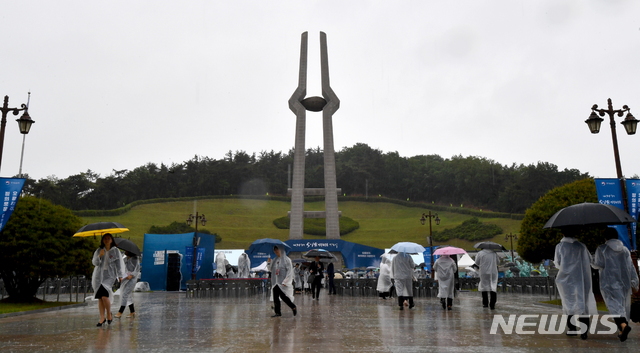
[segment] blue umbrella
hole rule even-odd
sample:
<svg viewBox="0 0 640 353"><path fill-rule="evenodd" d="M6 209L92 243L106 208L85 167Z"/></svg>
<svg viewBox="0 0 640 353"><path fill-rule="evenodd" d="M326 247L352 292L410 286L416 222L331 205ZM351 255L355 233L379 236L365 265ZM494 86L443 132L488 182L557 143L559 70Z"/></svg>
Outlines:
<svg viewBox="0 0 640 353"><path fill-rule="evenodd" d="M272 245L281 245L290 250L291 248L289 245L278 239L266 238L262 238L264 239L259 239L253 242L251 245L269 244Z"/></svg>
<svg viewBox="0 0 640 353"><path fill-rule="evenodd" d="M425 248L421 245L416 243L410 242L399 242L391 247L391 250L395 251L399 253L417 254L421 254L425 252Z"/></svg>

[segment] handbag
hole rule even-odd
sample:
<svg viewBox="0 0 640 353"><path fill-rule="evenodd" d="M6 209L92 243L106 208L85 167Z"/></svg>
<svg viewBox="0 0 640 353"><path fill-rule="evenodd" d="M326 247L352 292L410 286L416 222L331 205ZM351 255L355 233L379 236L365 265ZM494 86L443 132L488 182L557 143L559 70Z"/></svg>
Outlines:
<svg viewBox="0 0 640 353"><path fill-rule="evenodd" d="M314 282L316 275L312 274L310 274L307 281L308 284L312 284Z"/></svg>

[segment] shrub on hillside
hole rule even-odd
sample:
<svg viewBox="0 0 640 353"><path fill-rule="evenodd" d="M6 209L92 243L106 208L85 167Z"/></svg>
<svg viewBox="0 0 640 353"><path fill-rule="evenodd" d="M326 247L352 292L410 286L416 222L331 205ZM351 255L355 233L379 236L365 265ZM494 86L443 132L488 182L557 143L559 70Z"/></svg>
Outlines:
<svg viewBox="0 0 640 353"><path fill-rule="evenodd" d="M502 229L498 226L494 224L487 224L480 222L476 216L465 221L460 225L454 228L446 229L442 231L437 231L433 232L433 237L435 241L442 242L448 241L450 239L462 239L472 241L484 240L492 238L497 235L502 233Z"/></svg>
<svg viewBox="0 0 640 353"><path fill-rule="evenodd" d="M149 229L148 234L179 234L190 233L195 232L195 228L192 227L183 222L174 221L174 222L166 226L158 226L152 225ZM216 233L212 233L206 229L199 229L198 233L213 235L215 236L215 243L221 242L221 236Z"/></svg>
<svg viewBox="0 0 640 353"><path fill-rule="evenodd" d="M326 236L326 222L325 218L304 218L303 234L322 236ZM340 235L342 236L352 232L359 228L359 223L356 221L348 217L341 217L339 222L340 224ZM289 229L289 217L285 216L274 220L273 223L278 229Z"/></svg>

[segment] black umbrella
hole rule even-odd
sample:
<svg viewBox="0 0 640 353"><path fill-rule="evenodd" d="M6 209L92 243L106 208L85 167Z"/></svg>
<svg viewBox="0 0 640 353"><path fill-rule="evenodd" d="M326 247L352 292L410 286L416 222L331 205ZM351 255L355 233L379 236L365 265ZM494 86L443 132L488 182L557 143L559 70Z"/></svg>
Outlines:
<svg viewBox="0 0 640 353"><path fill-rule="evenodd" d="M506 251L507 249L502 245L494 242L486 241L482 241L484 242L475 243L474 248L482 249L497 250L501 250Z"/></svg>
<svg viewBox="0 0 640 353"><path fill-rule="evenodd" d="M115 238L116 247L122 250L130 252L136 255L136 256L140 256L141 252L138 246L130 240L121 238Z"/></svg>
<svg viewBox="0 0 640 353"><path fill-rule="evenodd" d="M335 256L328 251L323 249L312 249L305 253L303 256L309 258L313 258L317 257L331 259L337 259Z"/></svg>
<svg viewBox="0 0 640 353"><path fill-rule="evenodd" d="M597 225L604 225L627 224L637 222L634 218L622 210L614 206L597 203L585 203L573 205L564 208L554 214L547 222L543 228L558 228L570 226Z"/></svg>
<svg viewBox="0 0 640 353"><path fill-rule="evenodd" d="M513 267L518 266L513 262L507 262L507 263L503 265L506 267Z"/></svg>

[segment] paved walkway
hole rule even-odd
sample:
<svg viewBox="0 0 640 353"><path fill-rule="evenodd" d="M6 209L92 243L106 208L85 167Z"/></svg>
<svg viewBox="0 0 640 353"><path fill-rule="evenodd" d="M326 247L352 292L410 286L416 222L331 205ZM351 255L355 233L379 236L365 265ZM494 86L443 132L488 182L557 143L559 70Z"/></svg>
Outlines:
<svg viewBox="0 0 640 353"><path fill-rule="evenodd" d="M311 300L310 296L295 296L299 314L295 318L287 307L283 305L283 317L271 318L272 311L267 298L260 296L240 298L186 298L184 293L169 292L134 293L138 315L134 320L123 318L106 327L97 328L98 316L97 301L79 308L0 319L0 352L100 352L104 351L177 352L298 352L313 351L336 352L423 352L436 350L440 352L519 352L580 351L637 352L640 341L640 325L632 324L633 329L628 340L622 344L614 334L594 334L586 341L563 335L531 335L505 334L499 329L497 334L490 334L494 314L502 314L507 320L509 314L557 314L561 311L555 306L535 304L546 298L540 296L499 294L497 308L493 311L482 307L478 293L464 292L455 300L453 311L443 311L436 298L416 298L416 309L399 311L395 300L383 300L375 298L328 296L324 290L319 301Z"/></svg>

